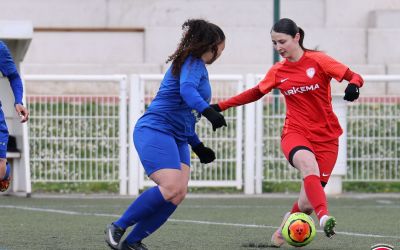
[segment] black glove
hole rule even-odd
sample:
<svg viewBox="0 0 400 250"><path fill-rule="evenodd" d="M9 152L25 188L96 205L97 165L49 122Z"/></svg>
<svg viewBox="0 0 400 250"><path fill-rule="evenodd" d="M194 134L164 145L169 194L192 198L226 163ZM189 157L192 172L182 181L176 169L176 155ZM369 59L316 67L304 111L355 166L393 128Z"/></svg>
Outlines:
<svg viewBox="0 0 400 250"><path fill-rule="evenodd" d="M359 87L356 85L352 83L349 83L345 90L345 94L343 99L348 101L352 102L357 99L358 99L359 95Z"/></svg>
<svg viewBox="0 0 400 250"><path fill-rule="evenodd" d="M219 128L223 126L227 126L226 122L223 115L214 110L213 108L209 107L202 112L202 115L206 117L212 124L213 130L214 131Z"/></svg>
<svg viewBox="0 0 400 250"><path fill-rule="evenodd" d="M218 112L222 112L222 111L218 104L211 104L210 107L214 109L214 110Z"/></svg>
<svg viewBox="0 0 400 250"><path fill-rule="evenodd" d="M192 148L193 152L199 157L200 161L200 162L205 164L210 163L216 159L215 153L211 148L205 147L203 143L201 143Z"/></svg>

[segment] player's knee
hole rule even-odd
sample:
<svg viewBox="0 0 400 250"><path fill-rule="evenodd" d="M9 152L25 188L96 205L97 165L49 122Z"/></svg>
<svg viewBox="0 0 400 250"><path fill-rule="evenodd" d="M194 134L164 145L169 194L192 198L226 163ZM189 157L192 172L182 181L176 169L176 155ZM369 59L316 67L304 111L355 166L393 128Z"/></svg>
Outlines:
<svg viewBox="0 0 400 250"><path fill-rule="evenodd" d="M187 193L187 186L185 185L181 185L183 186L180 186L178 193L176 197L180 204L185 198Z"/></svg>
<svg viewBox="0 0 400 250"><path fill-rule="evenodd" d="M300 197L297 204L299 205L300 212L301 210L302 212L307 214L311 214L314 209L313 208L309 201L307 199L303 199Z"/></svg>
<svg viewBox="0 0 400 250"><path fill-rule="evenodd" d="M178 194L171 202L176 205L178 205L185 199L187 192L182 192Z"/></svg>
<svg viewBox="0 0 400 250"><path fill-rule="evenodd" d="M317 163L313 154L309 153L301 155L295 155L293 162L296 168L299 169L303 176L304 177L308 176L309 175L319 175L318 163Z"/></svg>
<svg viewBox="0 0 400 250"><path fill-rule="evenodd" d="M170 187L171 188L166 188L164 192L163 193L164 199L168 201L172 201L178 194L178 190Z"/></svg>
<svg viewBox="0 0 400 250"><path fill-rule="evenodd" d="M186 198L187 192L187 187L184 187L181 191L181 192L179 196L179 203L180 203Z"/></svg>
<svg viewBox="0 0 400 250"><path fill-rule="evenodd" d="M311 161L312 162L303 162L299 165L299 169L303 177L304 178L310 175L315 175L319 176L319 172L318 165L315 163Z"/></svg>
<svg viewBox="0 0 400 250"><path fill-rule="evenodd" d="M164 188L165 191L163 195L164 195L164 199L165 199L169 201L175 201L179 199L180 199L180 197L184 196L183 194L183 190L181 186L182 185L176 184L172 184L165 187Z"/></svg>
<svg viewBox="0 0 400 250"><path fill-rule="evenodd" d="M313 210L313 208L309 202L305 200L300 199L298 202L299 209L304 213L309 214L311 214Z"/></svg>

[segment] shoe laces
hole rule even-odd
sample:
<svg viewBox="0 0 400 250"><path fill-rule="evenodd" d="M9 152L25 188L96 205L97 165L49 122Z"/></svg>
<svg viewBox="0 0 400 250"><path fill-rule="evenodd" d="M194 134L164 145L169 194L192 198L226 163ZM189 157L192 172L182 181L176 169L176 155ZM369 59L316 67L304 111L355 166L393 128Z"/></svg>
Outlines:
<svg viewBox="0 0 400 250"><path fill-rule="evenodd" d="M118 243L120 241L125 232L126 231L121 228L113 224L114 228L114 234L113 232L114 241L115 239Z"/></svg>
<svg viewBox="0 0 400 250"><path fill-rule="evenodd" d="M114 234L115 238L116 241L120 241L120 240L122 237L124 233L124 230L121 229L115 226Z"/></svg>

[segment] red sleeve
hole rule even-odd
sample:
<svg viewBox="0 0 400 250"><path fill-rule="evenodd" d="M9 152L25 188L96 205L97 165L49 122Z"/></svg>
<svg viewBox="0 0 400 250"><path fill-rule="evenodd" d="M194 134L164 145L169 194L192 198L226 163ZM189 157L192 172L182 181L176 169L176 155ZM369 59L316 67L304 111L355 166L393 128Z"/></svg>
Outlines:
<svg viewBox="0 0 400 250"><path fill-rule="evenodd" d="M348 69L345 74L343 78L345 80L349 82L350 83L357 85L358 87L362 87L364 82L363 78L358 74L354 72L349 69Z"/></svg>
<svg viewBox="0 0 400 250"><path fill-rule="evenodd" d="M218 104L222 111L227 109L231 107L235 107L256 101L272 90L275 86L275 77L277 70L282 65L279 63L277 63L269 70L264 79L259 82L258 85L239 94L224 101L220 101Z"/></svg>
<svg viewBox="0 0 400 250"><path fill-rule="evenodd" d="M329 76L336 79L338 82L342 81L345 74L348 68L347 66L337 61L323 52L311 52L313 53L309 53L309 56L317 61L317 62L325 73Z"/></svg>
<svg viewBox="0 0 400 250"><path fill-rule="evenodd" d="M257 86L256 86L241 93L235 96L223 101L218 102L218 105L221 109L223 111L229 108L238 106L242 105L259 100L260 98L264 96L264 94L260 91L259 86L258 84Z"/></svg>
<svg viewBox="0 0 400 250"><path fill-rule="evenodd" d="M270 69L266 75L263 80L260 81L258 85L261 92L265 94L269 93L276 85L276 80L275 82L276 77L276 73L279 67L281 67L281 63L277 63Z"/></svg>

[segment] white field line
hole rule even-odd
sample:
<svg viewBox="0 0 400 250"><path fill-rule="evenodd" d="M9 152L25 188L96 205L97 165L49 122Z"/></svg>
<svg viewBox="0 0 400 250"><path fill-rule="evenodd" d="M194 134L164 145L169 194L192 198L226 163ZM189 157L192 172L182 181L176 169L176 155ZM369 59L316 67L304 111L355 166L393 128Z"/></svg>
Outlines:
<svg viewBox="0 0 400 250"><path fill-rule="evenodd" d="M213 209L248 209L246 208L252 209L257 208L263 209L263 208L267 209L272 208L286 208L287 210L288 206L286 205L180 205L181 208L196 209L202 209L206 208ZM400 205L394 205L387 203L390 205L365 205L361 207L359 206L344 205L342 206L335 205L333 206L334 208L343 209L343 208L350 209L359 209L357 210L364 209L362 210L375 209L377 208L382 209L400 209ZM68 207L75 208L95 208L99 206L97 205L74 205ZM125 208L125 206L119 205L114 205L111 207L120 208Z"/></svg>
<svg viewBox="0 0 400 250"><path fill-rule="evenodd" d="M20 206L6 205L0 205L0 208L18 209L22 210L53 213L68 215L88 216L107 217L111 217L118 218L121 216L116 214L94 213L80 212L64 210L53 209L39 208ZM168 219L168 221L176 222L181 223L187 223L209 225L215 225L236 227L257 228L265 228L276 229L276 226L265 225L247 224L230 223L218 222L206 221L188 220L172 219ZM360 237L387 238L400 239L400 236L377 235L373 234L367 234L348 232L335 232L340 235L344 235ZM316 231L321 233L324 231L318 230Z"/></svg>
<svg viewBox="0 0 400 250"><path fill-rule="evenodd" d="M288 206L282 205L182 205L182 208L199 208L199 209L203 208L224 209L228 209L249 208L288 208ZM331 207L337 208L356 209L366 209L377 208L384 209L382 208L395 209L400 209L400 205L393 205L389 204L391 205L368 205L360 207L361 206L355 206L347 205L339 206L335 205Z"/></svg>

